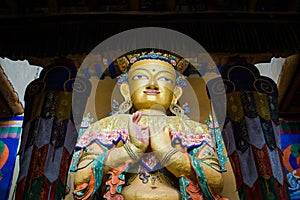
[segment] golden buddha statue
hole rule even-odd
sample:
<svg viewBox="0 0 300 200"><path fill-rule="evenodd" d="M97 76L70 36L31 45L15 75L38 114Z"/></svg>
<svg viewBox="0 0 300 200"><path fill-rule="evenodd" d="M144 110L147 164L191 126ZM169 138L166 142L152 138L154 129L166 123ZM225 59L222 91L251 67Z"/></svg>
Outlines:
<svg viewBox="0 0 300 200"><path fill-rule="evenodd" d="M151 200L158 199L162 200L213 199L226 199L219 196L222 190L223 184L220 165L210 127L189 119L177 103L183 92L180 84L184 79L175 69L178 65L175 60L164 54L149 52L131 57L130 61L123 70L124 74L119 81L120 90L125 100L120 106L117 113L93 123L80 138L77 143L71 170L74 174L74 199L106 199Z"/></svg>

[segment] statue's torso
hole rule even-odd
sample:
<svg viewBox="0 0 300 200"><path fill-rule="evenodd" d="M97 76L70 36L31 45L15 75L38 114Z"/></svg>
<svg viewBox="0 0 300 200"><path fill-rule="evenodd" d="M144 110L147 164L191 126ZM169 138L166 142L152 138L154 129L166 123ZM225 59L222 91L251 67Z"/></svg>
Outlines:
<svg viewBox="0 0 300 200"><path fill-rule="evenodd" d="M133 176L129 183L127 183L124 187L123 185L122 194L124 198L124 199L129 200L151 199L151 200L155 199L164 200L179 200L180 196L178 184L178 180L172 180L173 177L170 177L168 174L157 171L155 172L150 172L149 175L148 180L147 182L143 182L143 181L139 176L139 174L135 175L131 175Z"/></svg>
<svg viewBox="0 0 300 200"><path fill-rule="evenodd" d="M125 184L122 188L122 194L125 200L132 200L130 199L152 200L156 199L161 200L175 200L180 198L179 182L177 178L160 165L160 162L150 148L147 152L143 155L139 162L134 165L126 174ZM211 142L211 136L208 132L207 126L191 120L187 120L174 116L175 117L165 116L143 116L138 125L161 126L161 127L168 126L170 129L170 134L173 145L177 143L177 148L183 151L190 147L199 146L204 140L207 142ZM115 145L120 146L129 141L128 128L128 122L131 115L125 115L123 114L105 118L92 125L92 126L78 142L77 145L84 146L88 146L95 138L103 145L109 148Z"/></svg>
<svg viewBox="0 0 300 200"><path fill-rule="evenodd" d="M158 126L163 127L168 126L170 130L170 135L172 142L177 139L179 139L183 147L187 148L191 147L198 146L205 140L207 143L212 144L212 139L207 126L203 124L196 122L192 120L183 119L179 117L175 116L143 116L140 120L139 125ZM129 140L128 127L128 122L131 116L127 114L117 114L103 119L102 119L91 125L91 126L78 141L76 146L79 146L80 148L85 147L96 140L101 143L101 144L110 148L119 141L121 140L125 143Z"/></svg>

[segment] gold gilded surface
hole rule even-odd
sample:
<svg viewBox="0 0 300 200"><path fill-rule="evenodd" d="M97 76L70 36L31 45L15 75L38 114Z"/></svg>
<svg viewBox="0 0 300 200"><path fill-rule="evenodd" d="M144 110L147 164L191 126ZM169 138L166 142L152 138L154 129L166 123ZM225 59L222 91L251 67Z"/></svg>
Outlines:
<svg viewBox="0 0 300 200"><path fill-rule="evenodd" d="M162 106L166 110L167 110L173 98L173 92L175 88L176 82L175 84L176 75L174 70L171 64L165 62L154 60L143 60L133 64L128 74L128 81L130 94L132 102L134 102L134 106L137 110L148 109L154 106Z"/></svg>
<svg viewBox="0 0 300 200"><path fill-rule="evenodd" d="M182 132L186 134L198 134L207 133L209 128L205 125L194 121L193 120L183 119L179 117L175 116L167 116L163 115L159 116L155 116L143 115L140 120L139 125L147 125L151 124L154 126L158 125L154 123L160 122L159 123L159 125L163 127L167 126L171 129L169 130L175 131ZM120 130L124 129L127 130L128 128L128 121L130 120L131 116L130 114L118 114L103 119L94 123L94 126L92 126L87 130L90 132L97 132L101 131L106 132L112 132L119 129Z"/></svg>
<svg viewBox="0 0 300 200"><path fill-rule="evenodd" d="M221 173L214 169L219 169L218 163L213 143L208 127L205 125L181 116L167 116L171 104L177 104L177 100L182 96L182 88L176 85L176 73L172 65L164 61L146 59L135 63L131 67L127 75L128 82L122 83L120 87L124 99L132 101L134 111L133 114L116 114L110 117L105 118L95 123L89 127L83 136L78 142L86 145L86 149L91 152L98 152L90 149L95 149L97 143L100 144L99 149L106 142L112 142L121 132L124 137L124 142L119 142L109 149L106 158L105 163L98 163L104 166L102 185L100 189L105 185L110 185L109 190L104 191L99 191L102 196L117 198L122 198L115 195L121 195L126 199L143 199L147 200L162 199L180 199L180 191L188 192L195 197L200 200L205 198L199 188L198 176L194 170L192 165L190 156L187 151L188 147L206 146L200 142L204 139L211 148L206 147L197 155L195 159L210 158L205 160L206 164L202 164L203 172L208 185L213 192L221 192L223 184ZM93 179L93 173L99 173L94 166L93 170L87 162L92 158L90 154L86 159L78 159L82 162L77 165L82 168L77 172L83 175L77 175L77 181L75 181L75 187L78 197L84 199L90 197L93 193L84 193L101 180ZM131 179L125 179L120 178L120 174L125 171L126 167L129 163L138 166L137 171L133 172L125 172L125 174L132 173L136 175ZM189 181L191 186L185 191L185 188L179 188L178 181L180 177L184 177ZM143 161L144 155L148 153L155 153L156 159ZM162 163L165 165L150 171L147 167L151 166L152 161L157 164ZM172 145L172 137L181 137L182 142L176 145ZM101 141L98 143L93 137L97 137ZM122 190L118 191L118 186L122 186ZM90 140L91 142L82 141L81 140ZM109 179L106 174L111 174Z"/></svg>
<svg viewBox="0 0 300 200"><path fill-rule="evenodd" d="M150 182L149 180L145 185L137 176L130 184L130 185L123 187L122 192L123 195L126 200L141 200L139 199L146 200L154 200L158 199L163 200L179 200L180 198L179 190L166 181L165 175L160 173L152 173L149 178Z"/></svg>

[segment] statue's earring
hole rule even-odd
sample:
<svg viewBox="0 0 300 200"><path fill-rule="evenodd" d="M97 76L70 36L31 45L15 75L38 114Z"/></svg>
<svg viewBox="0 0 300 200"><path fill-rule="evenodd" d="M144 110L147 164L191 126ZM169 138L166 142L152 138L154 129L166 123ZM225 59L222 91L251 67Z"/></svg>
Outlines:
<svg viewBox="0 0 300 200"><path fill-rule="evenodd" d="M184 111L177 103L177 98L175 96L174 94L172 102L169 108L170 110L173 114L182 118L184 117Z"/></svg>
<svg viewBox="0 0 300 200"><path fill-rule="evenodd" d="M174 90L173 98L171 103L169 107L170 110L173 114L182 118L183 118L187 117L185 115L184 109L181 108L177 103L179 98L181 97L182 93L182 88L178 86L176 86Z"/></svg>
<svg viewBox="0 0 300 200"><path fill-rule="evenodd" d="M119 113L122 113L123 114L128 112L132 107L132 101L130 100L125 100L124 103L123 101L119 107Z"/></svg>
<svg viewBox="0 0 300 200"><path fill-rule="evenodd" d="M123 83L120 85L120 89L121 93L125 100L120 104L119 109L119 113L127 113L132 107L132 102L130 96L129 86L128 83Z"/></svg>

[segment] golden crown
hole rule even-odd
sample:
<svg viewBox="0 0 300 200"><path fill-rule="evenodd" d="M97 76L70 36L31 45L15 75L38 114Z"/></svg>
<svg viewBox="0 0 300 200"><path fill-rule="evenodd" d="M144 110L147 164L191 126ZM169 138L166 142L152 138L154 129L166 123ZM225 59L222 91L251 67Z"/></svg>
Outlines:
<svg viewBox="0 0 300 200"><path fill-rule="evenodd" d="M190 63L185 59L177 55L161 50L155 50L151 49L150 51L148 50L137 50L133 52L129 52L129 53L116 59L116 63L119 69L122 73L127 73L131 66L135 63L142 60L151 59L159 60L171 64L174 68L176 70L183 74L185 70L187 70L188 67Z"/></svg>

